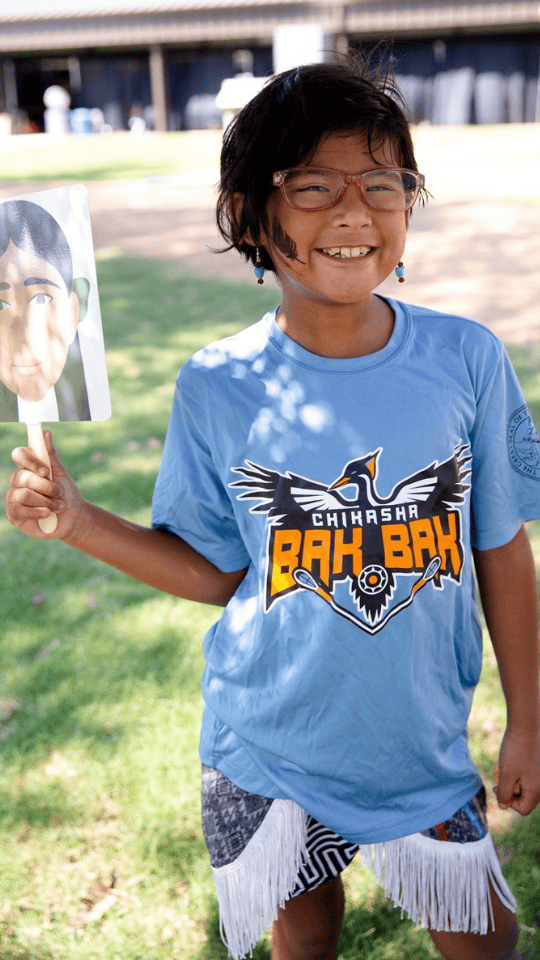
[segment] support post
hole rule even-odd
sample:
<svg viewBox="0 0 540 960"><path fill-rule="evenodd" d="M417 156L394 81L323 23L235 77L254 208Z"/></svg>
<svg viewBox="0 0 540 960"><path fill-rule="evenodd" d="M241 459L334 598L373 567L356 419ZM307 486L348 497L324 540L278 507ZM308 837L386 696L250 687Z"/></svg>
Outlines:
<svg viewBox="0 0 540 960"><path fill-rule="evenodd" d="M154 114L154 127L156 131L165 132L168 130L168 105L167 86L165 70L165 61L163 49L161 45L157 44L150 47L149 58L151 91Z"/></svg>

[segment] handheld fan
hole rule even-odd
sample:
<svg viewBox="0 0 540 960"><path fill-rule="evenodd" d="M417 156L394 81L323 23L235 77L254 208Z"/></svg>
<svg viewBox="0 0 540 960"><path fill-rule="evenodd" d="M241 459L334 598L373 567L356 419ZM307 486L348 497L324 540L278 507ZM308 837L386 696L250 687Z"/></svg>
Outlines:
<svg viewBox="0 0 540 960"><path fill-rule="evenodd" d="M28 194L0 201L0 422L22 421L27 424L29 445L44 462L50 465L42 431L42 422L104 420L111 416L111 409L87 193L82 184ZM53 532L56 526L56 516L38 522L43 532Z"/></svg>

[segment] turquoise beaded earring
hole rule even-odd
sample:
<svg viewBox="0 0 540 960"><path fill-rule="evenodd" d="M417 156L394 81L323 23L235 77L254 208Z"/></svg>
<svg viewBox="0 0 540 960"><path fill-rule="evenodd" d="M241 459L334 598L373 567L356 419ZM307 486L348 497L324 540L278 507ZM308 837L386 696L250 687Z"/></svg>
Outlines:
<svg viewBox="0 0 540 960"><path fill-rule="evenodd" d="M404 264L400 261L398 265L395 269L395 273L400 283L405 282L404 269Z"/></svg>
<svg viewBox="0 0 540 960"><path fill-rule="evenodd" d="M258 284L262 285L264 282L263 278L265 271L264 267L261 264L259 249L258 245L256 248L256 255L254 272L257 279Z"/></svg>

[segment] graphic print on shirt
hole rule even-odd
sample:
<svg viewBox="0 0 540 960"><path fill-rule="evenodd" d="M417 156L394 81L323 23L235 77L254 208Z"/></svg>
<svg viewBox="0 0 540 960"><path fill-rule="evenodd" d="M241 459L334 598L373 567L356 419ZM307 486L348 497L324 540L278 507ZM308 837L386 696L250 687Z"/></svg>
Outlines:
<svg viewBox="0 0 540 960"><path fill-rule="evenodd" d="M273 603L299 590L309 590L331 606L334 611L371 635L380 631L389 620L411 604L419 591L429 582L435 589L443 589L443 580L448 578L460 584L464 557L461 506L469 489L471 453L469 444L459 444L449 458L442 462L435 461L397 483L388 497L380 497L377 488L378 466L383 453L382 447L348 463L339 477L329 485L288 472L283 474L246 460L244 466L231 469L244 477L229 484L229 488L242 488L246 491L237 495L237 500L259 500L250 513L267 513L269 518L265 610L269 610ZM336 596L344 582L348 583L350 599Z"/></svg>
<svg viewBox="0 0 540 960"><path fill-rule="evenodd" d="M527 477L540 480L540 441L531 415L527 405L523 405L514 411L509 420L507 434L510 462L515 470Z"/></svg>

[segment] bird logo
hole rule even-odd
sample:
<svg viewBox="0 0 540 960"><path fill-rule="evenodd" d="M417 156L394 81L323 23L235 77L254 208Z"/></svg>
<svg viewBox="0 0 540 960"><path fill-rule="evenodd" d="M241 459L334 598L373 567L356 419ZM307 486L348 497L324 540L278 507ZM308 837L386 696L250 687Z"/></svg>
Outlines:
<svg viewBox="0 0 540 960"><path fill-rule="evenodd" d="M273 603L301 589L322 598L334 611L371 635L383 629L387 622L412 603L420 590L430 582L435 589L443 589L445 579L460 583L464 557L461 508L470 489L470 444L459 442L447 460L434 462L399 481L385 498L378 491L379 464L383 455L382 446L348 462L339 476L328 485L290 472L281 473L250 461L231 470L243 478L229 483L230 488L243 490L236 499L258 501L249 508L252 514L268 514L267 570L265 608L268 612ZM348 599L342 595L344 583L348 585Z"/></svg>

